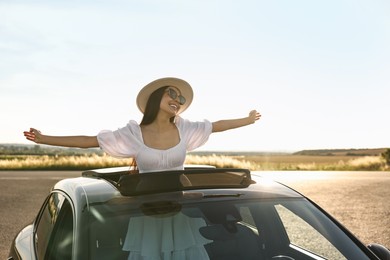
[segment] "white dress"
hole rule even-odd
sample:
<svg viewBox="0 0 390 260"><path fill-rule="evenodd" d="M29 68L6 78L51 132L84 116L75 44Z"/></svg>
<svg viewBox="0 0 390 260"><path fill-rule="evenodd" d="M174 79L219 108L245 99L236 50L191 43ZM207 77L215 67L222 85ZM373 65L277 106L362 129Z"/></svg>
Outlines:
<svg viewBox="0 0 390 260"><path fill-rule="evenodd" d="M206 225L205 221L200 218L190 218L180 212L173 216L162 217L144 216L131 218L129 222L127 235L123 247L123 251L130 251L128 260L174 260L185 259L190 260L209 259L208 255L203 245L212 242L200 235L199 228ZM126 126L115 131L104 130L97 134L99 145L103 151L115 157L132 157L136 159L138 168L140 173L146 172L170 170L182 170L187 152L193 150L202 145L207 141L212 131L212 123L206 120L199 122L192 122L177 116L175 123L179 131L180 141L177 145L169 149L165 150L156 149L149 147L144 144L140 126L134 121L130 121Z"/></svg>
<svg viewBox="0 0 390 260"><path fill-rule="evenodd" d="M206 120L201 122L192 122L177 116L175 121L180 137L180 142L175 146L169 149L164 150L156 149L149 147L144 144L141 129L137 122L131 120L126 126L115 131L103 130L97 136L100 148L108 154L114 157L127 158L131 157L136 159L140 173L145 172L172 170L182 170L187 151L191 151L203 145L208 139L212 131L212 123Z"/></svg>

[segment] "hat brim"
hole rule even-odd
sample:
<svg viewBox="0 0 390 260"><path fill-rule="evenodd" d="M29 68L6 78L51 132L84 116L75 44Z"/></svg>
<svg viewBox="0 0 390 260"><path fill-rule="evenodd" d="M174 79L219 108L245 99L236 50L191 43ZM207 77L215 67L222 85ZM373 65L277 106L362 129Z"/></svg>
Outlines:
<svg viewBox="0 0 390 260"><path fill-rule="evenodd" d="M180 91L182 96L184 96L186 100L185 104L180 106L178 113L179 114L186 110L192 102L193 98L193 92L192 88L189 83L181 79L170 77L165 78L161 78L151 82L145 86L141 89L137 96L136 102L139 109L144 114L148 99L153 92L158 89L165 86L171 86L176 88Z"/></svg>

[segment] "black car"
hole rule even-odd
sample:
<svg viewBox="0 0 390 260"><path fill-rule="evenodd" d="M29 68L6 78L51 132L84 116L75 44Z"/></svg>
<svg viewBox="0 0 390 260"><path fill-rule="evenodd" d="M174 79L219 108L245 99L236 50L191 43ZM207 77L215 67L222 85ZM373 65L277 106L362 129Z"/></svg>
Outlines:
<svg viewBox="0 0 390 260"><path fill-rule="evenodd" d="M61 180L52 189L33 223L22 230L16 237L11 247L9 259L78 259L82 260L117 259L281 259L390 259L390 251L383 246L376 244L366 246L336 220L308 198L288 187L253 174L247 169L191 168L179 171L130 174L127 167L94 170L83 172L81 177Z"/></svg>

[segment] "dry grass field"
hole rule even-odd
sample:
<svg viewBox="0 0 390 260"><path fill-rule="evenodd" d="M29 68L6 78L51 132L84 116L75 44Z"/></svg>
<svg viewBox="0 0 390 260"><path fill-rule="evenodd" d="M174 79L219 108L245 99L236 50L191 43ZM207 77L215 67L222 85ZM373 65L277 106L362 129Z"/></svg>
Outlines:
<svg viewBox="0 0 390 260"><path fill-rule="evenodd" d="M192 152L188 154L185 164L204 164L213 165L217 167L227 167L248 168L252 170L321 170L362 171L383 171L390 170L385 160L381 155L390 150L386 148L379 148L377 149L336 149L314 150L304 150L294 153L240 152ZM94 168L111 167L131 165L132 159L118 159L106 155L100 150L60 148L35 145L36 146L16 146L10 145L8 146L0 144L0 170L81 170Z"/></svg>
<svg viewBox="0 0 390 260"><path fill-rule="evenodd" d="M265 155L263 156L240 156L232 157L238 160L251 162L256 165L258 170L381 170L386 169L383 159L379 156L354 156L340 155L332 156L310 155Z"/></svg>
<svg viewBox="0 0 390 260"><path fill-rule="evenodd" d="M296 170L308 170L315 171L320 170L331 171L335 170L342 171L373 171L385 171L389 169L384 160L380 155L348 155L344 154L332 155L312 155L290 154L253 154L249 153L244 155L230 154L192 155L187 156L187 164L207 164L214 165L218 167L229 167L248 168L252 170L281 170L285 171Z"/></svg>
<svg viewBox="0 0 390 260"><path fill-rule="evenodd" d="M389 169L382 157L378 155L366 156L352 155L308 155L284 154L280 155L276 154L269 155L265 154L254 154L234 155L220 153L204 155L188 154L185 164L200 164L213 165L217 167L224 167L247 168L253 170L309 170L313 171L320 170L330 171L334 170L345 171L373 171L385 171ZM124 166L128 166L132 164L132 159L119 159L104 155L89 154L91 155L62 155L58 156L40 155L0 155L0 170L82 170L94 168L98 168Z"/></svg>

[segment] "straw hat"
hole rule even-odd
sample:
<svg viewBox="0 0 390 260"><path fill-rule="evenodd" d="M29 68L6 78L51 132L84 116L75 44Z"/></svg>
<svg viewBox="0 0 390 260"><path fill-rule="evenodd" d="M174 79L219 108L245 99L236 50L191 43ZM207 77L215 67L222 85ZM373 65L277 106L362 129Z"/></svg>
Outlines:
<svg viewBox="0 0 390 260"><path fill-rule="evenodd" d="M185 104L180 106L178 113L181 113L187 109L191 103L193 99L193 91L191 86L185 81L181 79L177 78L169 77L161 78L151 82L141 89L137 97L136 102L139 109L142 113L144 113L149 96L156 90L162 87L166 86L170 86L175 87L180 90L182 96L184 96L186 100Z"/></svg>

